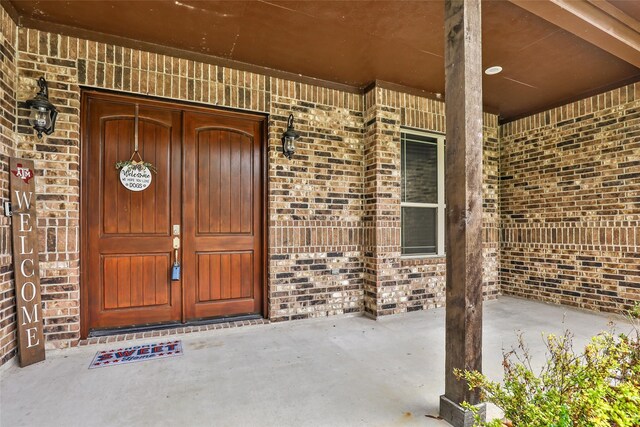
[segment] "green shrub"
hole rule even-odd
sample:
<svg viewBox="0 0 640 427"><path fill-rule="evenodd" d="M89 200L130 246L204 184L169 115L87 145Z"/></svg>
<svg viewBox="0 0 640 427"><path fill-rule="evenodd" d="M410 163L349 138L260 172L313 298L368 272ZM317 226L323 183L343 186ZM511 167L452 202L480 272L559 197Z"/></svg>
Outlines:
<svg viewBox="0 0 640 427"><path fill-rule="evenodd" d="M479 388L485 401L492 403L504 411L505 420L494 420L484 423L477 419L476 425L494 427L509 425L520 427L612 427L640 427L640 330L636 322L632 334L602 333L592 338L581 354L575 354L572 344L572 335L567 331L562 336L548 335L545 339L547 350L546 362L536 375L532 363L530 353L520 335L518 347L505 354L503 359L504 383L493 382L479 372L456 371L457 376L466 380L471 389Z"/></svg>

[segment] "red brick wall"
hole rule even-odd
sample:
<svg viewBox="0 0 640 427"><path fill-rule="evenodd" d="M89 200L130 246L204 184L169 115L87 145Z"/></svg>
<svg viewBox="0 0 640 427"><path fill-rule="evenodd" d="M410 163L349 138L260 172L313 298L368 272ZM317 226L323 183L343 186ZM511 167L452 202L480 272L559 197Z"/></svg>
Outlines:
<svg viewBox="0 0 640 427"><path fill-rule="evenodd" d="M402 257L400 243L401 206L400 201L400 132L403 127L439 133L445 133L444 102L425 98L376 87L365 95L365 178L364 187L365 209L364 217L365 239L365 312L374 317L443 306L445 302L445 283L446 263L444 256ZM485 298L495 298L499 293L498 269L499 265L498 241L499 233L498 196L498 128L496 115L484 114L484 144L483 185L484 205L483 221L484 235L483 251L485 260L483 274Z"/></svg>
<svg viewBox="0 0 640 427"><path fill-rule="evenodd" d="M365 95L365 129L364 152L365 169L364 184L364 219L365 313L374 317L387 313L392 313L396 311L398 303L405 297L403 288L398 285L396 279L396 271L400 250L400 112L398 106L388 106L384 104L385 89L374 88Z"/></svg>
<svg viewBox="0 0 640 427"><path fill-rule="evenodd" d="M504 293L597 310L620 312L640 301L640 82L503 125L501 130L500 184L501 228L501 284Z"/></svg>
<svg viewBox="0 0 640 427"><path fill-rule="evenodd" d="M46 347L65 346L79 337L80 306L79 267L79 149L80 97L76 56L78 50L65 38L20 28L18 34L18 69L19 81L17 93L18 115L16 142L16 156L35 160L41 287ZM27 120L29 112L23 101L30 98L37 92L36 80L43 75L48 82L50 100L56 105L59 113L54 134L38 139Z"/></svg>
<svg viewBox="0 0 640 427"><path fill-rule="evenodd" d="M3 8L0 8L0 196L2 200L7 200L9 196L9 183L8 158L13 155L14 149L16 106L15 98L16 86L16 54L17 28L15 24ZM15 305L11 248L10 223L9 219L3 215L0 218L0 365L15 355L16 347L15 318Z"/></svg>
<svg viewBox="0 0 640 427"><path fill-rule="evenodd" d="M270 94L269 147L269 303L271 320L279 321L348 313L360 313L363 307L362 217L363 134L362 96L271 78ZM282 156L280 139L290 113L294 113L296 130L302 134L294 156L290 161Z"/></svg>

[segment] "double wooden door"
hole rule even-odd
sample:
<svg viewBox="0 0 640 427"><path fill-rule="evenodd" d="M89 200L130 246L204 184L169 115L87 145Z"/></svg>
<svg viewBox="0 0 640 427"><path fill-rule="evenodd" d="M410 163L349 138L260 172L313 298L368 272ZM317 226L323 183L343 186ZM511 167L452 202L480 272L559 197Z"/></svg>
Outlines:
<svg viewBox="0 0 640 427"><path fill-rule="evenodd" d="M122 96L88 92L83 95L84 119L82 177L83 198L82 221L82 282L84 310L83 336L91 329L112 328L168 322L185 322L195 319L261 313L263 296L263 215L262 150L264 118L253 115L212 111ZM120 183L115 163L129 159L134 151L137 128L139 156L156 167L150 186L142 191L130 191ZM171 270L176 258L174 247L176 237L179 242L177 257L181 270L179 280L171 280Z"/></svg>

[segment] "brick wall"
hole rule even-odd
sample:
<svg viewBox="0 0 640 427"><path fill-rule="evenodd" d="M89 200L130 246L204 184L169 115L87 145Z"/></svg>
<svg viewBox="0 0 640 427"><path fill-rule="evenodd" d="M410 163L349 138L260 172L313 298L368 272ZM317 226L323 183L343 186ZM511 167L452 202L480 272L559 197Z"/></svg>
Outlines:
<svg viewBox="0 0 640 427"><path fill-rule="evenodd" d="M9 173L8 158L14 154L14 148L16 105L15 99L16 83L16 58L17 28L15 24L3 8L0 8L0 196L2 200L7 200L9 196ZM15 355L16 349L15 314L15 295L13 282L10 227L10 219L2 215L0 219L0 365Z"/></svg>
<svg viewBox="0 0 640 427"><path fill-rule="evenodd" d="M365 235L364 242L365 252L364 256L365 268L365 310L368 315L376 317L385 313L392 313L400 301L404 298L403 289L397 285L395 276L400 249L400 218L399 214L400 204L400 120L398 108L385 106L381 101L387 91L380 88L374 88L365 95L365 128L364 151L365 170L364 183L364 223Z"/></svg>
<svg viewBox="0 0 640 427"><path fill-rule="evenodd" d="M270 86L269 155L269 296L270 318L277 321L358 312L363 310L362 214L363 134L362 96L282 80L273 78ZM301 134L294 157L290 161L283 157L281 150L281 137L290 113L294 113L296 130Z"/></svg>
<svg viewBox="0 0 640 427"><path fill-rule="evenodd" d="M381 88L375 88L365 95L365 185L364 189L365 207L364 221L365 235L365 312L374 317L443 306L445 302L445 284L446 262L443 256L414 258L401 256L400 239L401 206L400 201L401 172L400 165L400 131L404 127L440 133L445 133L444 102ZM500 291L498 278L499 264L498 164L499 156L497 115L484 114L484 125L483 193L484 201L483 225L484 231L483 249L485 262L483 267L484 293L486 298L494 298Z"/></svg>
<svg viewBox="0 0 640 427"><path fill-rule="evenodd" d="M504 293L597 310L620 312L640 301L640 83L631 85L506 124L501 128L500 193L502 235L500 244L501 269L500 280Z"/></svg>
<svg viewBox="0 0 640 427"><path fill-rule="evenodd" d="M44 330L47 340L46 347L69 345L70 341L78 338L80 314L79 301L79 142L80 104L77 63L74 56L78 51L60 37L51 37L47 34L20 28L18 35L18 130L16 138L16 156L35 160L41 286L43 306ZM36 79L43 75L48 82L50 99L59 111L55 133L49 137L37 138L27 120L29 112L25 107L24 100L31 98L37 91Z"/></svg>

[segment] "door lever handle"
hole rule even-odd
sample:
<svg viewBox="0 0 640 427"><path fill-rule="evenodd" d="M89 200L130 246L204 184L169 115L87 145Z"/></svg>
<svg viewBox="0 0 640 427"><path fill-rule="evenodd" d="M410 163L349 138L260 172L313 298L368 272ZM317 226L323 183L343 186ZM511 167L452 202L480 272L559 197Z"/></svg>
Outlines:
<svg viewBox="0 0 640 427"><path fill-rule="evenodd" d="M179 281L180 279L180 265L178 259L178 248L174 249L174 263L171 270L171 280L174 281Z"/></svg>
<svg viewBox="0 0 640 427"><path fill-rule="evenodd" d="M171 281L180 281L180 265L178 257L178 251L180 247L180 237L174 237L173 242L174 262L171 271Z"/></svg>

